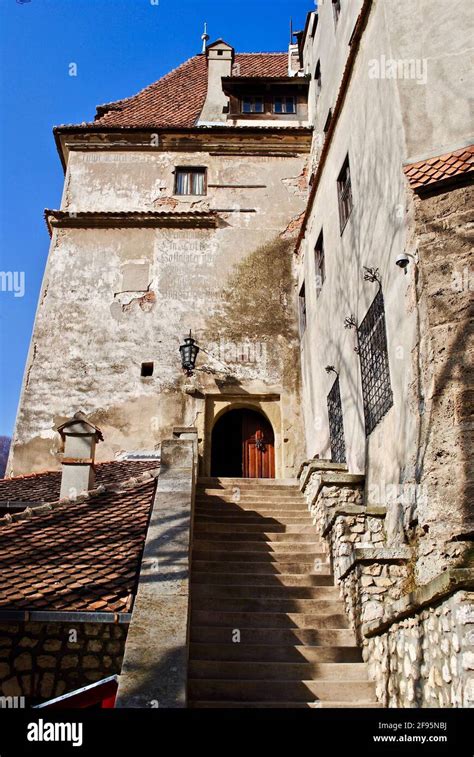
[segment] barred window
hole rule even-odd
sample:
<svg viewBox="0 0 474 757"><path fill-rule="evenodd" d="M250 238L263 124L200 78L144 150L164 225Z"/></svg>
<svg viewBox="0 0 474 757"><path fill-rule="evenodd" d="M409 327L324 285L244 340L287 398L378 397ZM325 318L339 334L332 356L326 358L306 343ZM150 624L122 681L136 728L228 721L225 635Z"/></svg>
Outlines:
<svg viewBox="0 0 474 757"><path fill-rule="evenodd" d="M325 264L324 243L323 232L321 231L315 247L315 263L316 293L318 298L325 280Z"/></svg>
<svg viewBox="0 0 474 757"><path fill-rule="evenodd" d="M337 376L329 393L327 398L331 451L331 458L332 462L342 463L346 463L346 456L343 421L342 406L340 391L339 377Z"/></svg>
<svg viewBox="0 0 474 757"><path fill-rule="evenodd" d="M379 422L393 405L393 395L391 387L389 367L383 294L380 288L357 331L358 335L358 348L361 370L362 388L366 437L368 437Z"/></svg>
<svg viewBox="0 0 474 757"><path fill-rule="evenodd" d="M349 160L349 156L347 155L337 180L340 223L340 232L342 233L347 223L349 217L352 211L353 205L351 178Z"/></svg>

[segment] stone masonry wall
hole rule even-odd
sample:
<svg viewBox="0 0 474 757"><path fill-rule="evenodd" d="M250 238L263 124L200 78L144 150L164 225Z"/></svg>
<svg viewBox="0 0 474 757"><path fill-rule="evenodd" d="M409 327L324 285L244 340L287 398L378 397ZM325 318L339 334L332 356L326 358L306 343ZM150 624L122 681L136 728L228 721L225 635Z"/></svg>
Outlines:
<svg viewBox="0 0 474 757"><path fill-rule="evenodd" d="M363 651L364 659L368 663L369 675L376 683L376 693L379 700L387 707L474 707L474 594L467 592L459 591L436 607L431 607L393 624L386 632L367 639Z"/></svg>
<svg viewBox="0 0 474 757"><path fill-rule="evenodd" d="M465 569L444 572L428 584L417 588L415 583L413 549L400 538L397 529L387 520L385 508L364 505L363 476L347 474L343 466L321 460L314 460L304 465L301 474L301 487L306 497L315 527L328 544L329 559L344 602L347 616L361 646L380 702L389 707L461 707L474 705L474 595L463 589L472 584L472 571Z"/></svg>
<svg viewBox="0 0 474 757"><path fill-rule="evenodd" d="M24 696L29 705L58 696L109 676L120 673L128 626L99 623L74 623L10 622L0 624L0 696L9 697Z"/></svg>
<svg viewBox="0 0 474 757"><path fill-rule="evenodd" d="M407 564L408 550L405 546L388 547L385 529L385 509L381 507L368 507L364 506L363 476L347 474L329 464L329 468L309 473L304 491L315 527L327 540L334 573L337 579L350 623L361 641L361 624L383 616L385 604L399 598L408 581L409 569ZM315 464L320 468L326 468L327 463L321 461Z"/></svg>

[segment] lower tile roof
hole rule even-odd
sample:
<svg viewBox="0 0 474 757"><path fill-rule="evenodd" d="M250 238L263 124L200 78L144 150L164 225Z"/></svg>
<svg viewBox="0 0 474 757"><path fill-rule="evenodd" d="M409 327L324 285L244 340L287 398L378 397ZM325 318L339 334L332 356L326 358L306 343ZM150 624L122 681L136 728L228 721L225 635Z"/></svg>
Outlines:
<svg viewBox="0 0 474 757"><path fill-rule="evenodd" d="M156 476L145 472L141 479L132 479L119 490L107 489L102 486L75 501L61 501L43 505L13 516L0 519L0 610L31 610L102 612L130 612L137 586L141 561L156 484ZM107 468L103 468L103 480L107 479Z"/></svg>
<svg viewBox="0 0 474 757"><path fill-rule="evenodd" d="M61 476L61 470L57 471L46 471L8 478L0 479L0 509L2 502L19 502L32 503L51 502L59 499ZM156 460L137 461L133 460L127 460L121 461L115 460L96 464L96 486L102 485L109 486L122 483L135 476L139 476L146 471L150 471L160 466Z"/></svg>
<svg viewBox="0 0 474 757"><path fill-rule="evenodd" d="M418 191L447 180L451 180L459 176L474 172L474 144L445 154L412 163L404 166L404 171L410 185L413 190Z"/></svg>

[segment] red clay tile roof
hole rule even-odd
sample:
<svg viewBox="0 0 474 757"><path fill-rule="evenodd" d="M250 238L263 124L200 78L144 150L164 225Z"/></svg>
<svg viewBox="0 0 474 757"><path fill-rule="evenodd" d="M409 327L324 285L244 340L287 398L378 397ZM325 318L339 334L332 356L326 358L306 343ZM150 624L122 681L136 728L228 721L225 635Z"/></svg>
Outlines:
<svg viewBox="0 0 474 757"><path fill-rule="evenodd" d="M0 522L0 610L21 610L130 612L136 590L142 554L155 487L156 479L151 478L121 491L92 492L88 498L81 498L75 502L64 502L41 506L27 514L21 514L11 523Z"/></svg>
<svg viewBox="0 0 474 757"><path fill-rule="evenodd" d="M58 499L60 491L61 471L47 471L9 478L0 479L0 508L2 502L28 502L33 503L52 502ZM125 461L113 461L96 464L96 486L109 486L122 483L145 472L159 467L159 463L155 460L139 461L127 460Z"/></svg>
<svg viewBox="0 0 474 757"><path fill-rule="evenodd" d="M403 168L412 189L419 190L449 179L474 171L474 145L462 149L431 158L407 165Z"/></svg>
<svg viewBox="0 0 474 757"><path fill-rule="evenodd" d="M97 107L96 120L90 125L96 126L141 127L162 128L185 127L191 128L195 125L204 104L207 91L207 65L205 56L201 54L191 58L134 96ZM283 77L288 75L288 55L284 53L241 53L235 55L236 75L247 77Z"/></svg>

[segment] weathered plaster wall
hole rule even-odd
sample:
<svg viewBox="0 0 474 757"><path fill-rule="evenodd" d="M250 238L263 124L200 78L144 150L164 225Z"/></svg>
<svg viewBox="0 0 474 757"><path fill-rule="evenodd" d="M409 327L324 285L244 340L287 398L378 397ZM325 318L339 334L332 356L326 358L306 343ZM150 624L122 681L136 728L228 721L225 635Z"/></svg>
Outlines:
<svg viewBox="0 0 474 757"><path fill-rule="evenodd" d="M36 622L0 623L0 697L25 697L30 704L61 695L120 672L128 626L98 623L44 623Z"/></svg>
<svg viewBox="0 0 474 757"><path fill-rule="evenodd" d="M303 455L291 243L292 225L304 209L306 186L304 173L306 156L272 157L215 156L208 153L72 152L67 177L62 210L101 211L220 209L218 229L174 228L55 229L30 351L9 470L22 473L56 466L58 447L54 427L80 407L103 431L106 442L97 448L97 460L109 459L122 450L149 449L171 434L173 426L195 426L204 415L206 394L256 395L276 391L281 397L282 427L275 432L287 437L289 467ZM175 165L202 165L207 167L209 188L206 198L173 197ZM200 370L191 381L182 375L178 347L191 328L200 341ZM141 376L141 362L154 362L154 376L148 379Z"/></svg>
<svg viewBox="0 0 474 757"><path fill-rule="evenodd" d="M403 164L415 156L434 155L469 143L471 130L467 92L472 7L462 1L436 7L424 0L402 2L373 0L341 114L334 133L301 250L299 282L306 281L307 327L302 342L303 401L308 454L331 457L326 398L335 377L323 370L330 364L339 372L348 466L351 472L366 472L366 505L386 507L404 539L413 546L417 581L426 582L447 566L462 564L467 547L465 535L473 528L466 508L469 497L467 443L469 382L466 374L470 356L468 317L470 229L466 213L470 196L467 189L448 190L436 197L415 202L403 176ZM352 313L360 324L375 294L377 285L364 281L364 266L379 269L384 299L393 406L366 440L365 436L359 359L355 351L356 331L344 329L344 319ZM313 75L318 59L321 63L322 89L317 98L315 81L311 82L309 99L316 128L312 160L316 166L324 136L321 132L329 107L333 107L338 92L348 48L341 44L351 33L362 3L344 4L336 28L330 3L322 3L315 39L307 38L304 69ZM340 231L336 181L347 152L350 162L354 207L344 231ZM318 297L314 250L321 228L324 234L326 279ZM405 252L420 258L418 268L411 259L406 275L394 265L398 255ZM334 67L330 67L332 49L337 49ZM387 67L392 60L396 65L394 75Z"/></svg>
<svg viewBox="0 0 474 757"><path fill-rule="evenodd" d="M368 79L368 61L386 51L388 41L383 14L376 8L370 16L356 60L351 82L335 132L301 249L300 284L305 281L307 308L307 326L301 345L307 449L310 456L331 457L326 399L335 377L325 372L325 365L333 365L339 373L348 463L350 472L367 471L367 484L375 494L373 504L384 503L384 486L410 480L414 477L412 451L416 437L416 411L407 401L406 389L413 377L412 350L415 337L416 320L410 275L405 276L395 265L395 259L406 247L406 191L402 167L404 152L402 120L397 106L397 91L394 80ZM353 314L360 324L377 292L377 285L364 280L364 266L379 269L385 303L390 370L394 405L369 438L365 438L359 359L353 348L357 345L355 330L345 329L345 319ZM352 180L353 211L341 234L337 193L337 177L348 153ZM328 67L325 37L333 33L332 9L328 3L323 5L318 31L324 61ZM321 229L324 237L326 279L318 295L314 250ZM349 11L345 5L335 34L351 34L355 16L343 18ZM323 79L322 97L329 97L333 106L339 82L331 78L328 83ZM313 58L319 57L315 39ZM350 14L358 10L350 4Z"/></svg>

